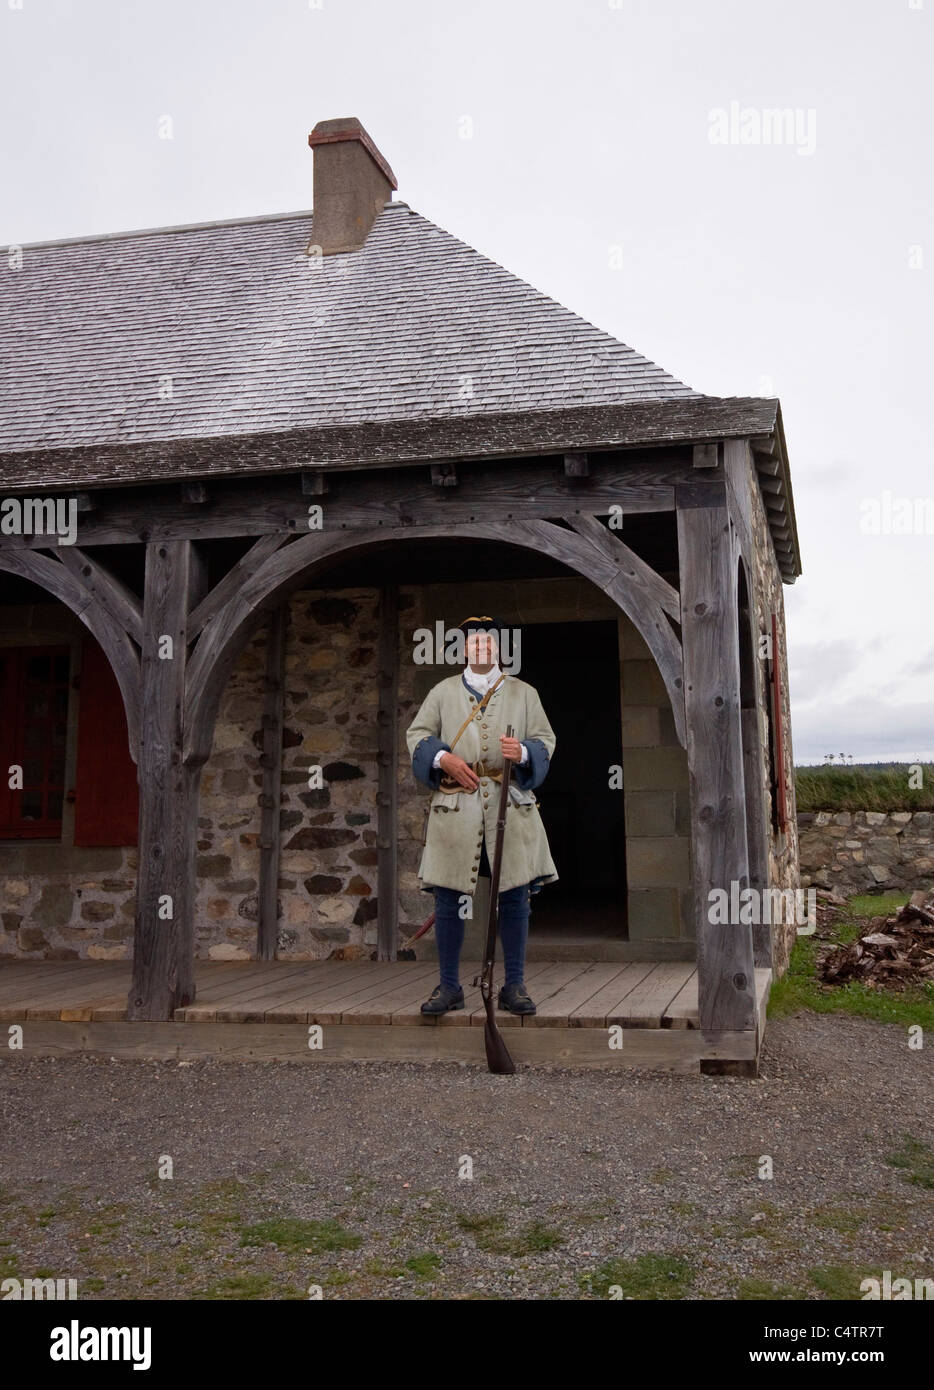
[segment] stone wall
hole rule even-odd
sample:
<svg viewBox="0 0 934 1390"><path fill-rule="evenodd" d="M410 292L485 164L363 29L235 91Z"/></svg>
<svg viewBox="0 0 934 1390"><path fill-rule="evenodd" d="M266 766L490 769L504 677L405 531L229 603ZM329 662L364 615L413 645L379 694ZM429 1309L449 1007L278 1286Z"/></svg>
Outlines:
<svg viewBox="0 0 934 1390"><path fill-rule="evenodd" d="M934 884L934 812L820 811L798 815L801 862L801 882L804 887L814 886L848 893L925 888Z"/></svg>
<svg viewBox="0 0 934 1390"><path fill-rule="evenodd" d="M659 669L643 639L628 618L620 619L623 771L625 806L629 940L694 938L694 906L692 889L688 766L686 751L678 742L670 701Z"/></svg>

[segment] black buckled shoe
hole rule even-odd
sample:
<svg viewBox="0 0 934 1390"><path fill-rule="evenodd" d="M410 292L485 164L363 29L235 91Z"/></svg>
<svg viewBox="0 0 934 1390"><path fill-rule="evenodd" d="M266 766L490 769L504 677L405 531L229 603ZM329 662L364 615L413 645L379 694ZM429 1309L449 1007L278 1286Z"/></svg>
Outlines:
<svg viewBox="0 0 934 1390"><path fill-rule="evenodd" d="M526 1015L535 1014L537 1010L526 989L524 984L512 984L503 986L500 990L498 998L498 1008L515 1014Z"/></svg>
<svg viewBox="0 0 934 1390"><path fill-rule="evenodd" d="M460 985L455 989L438 984L427 1001L421 1005L421 1013L428 1015L439 1015L449 1011L459 1010L465 1008L463 989Z"/></svg>

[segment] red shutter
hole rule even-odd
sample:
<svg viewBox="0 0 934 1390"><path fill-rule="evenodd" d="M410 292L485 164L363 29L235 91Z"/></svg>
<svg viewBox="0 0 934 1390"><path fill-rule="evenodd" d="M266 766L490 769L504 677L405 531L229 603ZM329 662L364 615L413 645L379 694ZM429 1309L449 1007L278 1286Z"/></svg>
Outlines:
<svg viewBox="0 0 934 1390"><path fill-rule="evenodd" d="M93 637L86 635L83 640L80 686L76 775L75 846L115 847L136 845L138 832L138 787L136 766L129 754L127 725L122 699L116 679L104 652Z"/></svg>

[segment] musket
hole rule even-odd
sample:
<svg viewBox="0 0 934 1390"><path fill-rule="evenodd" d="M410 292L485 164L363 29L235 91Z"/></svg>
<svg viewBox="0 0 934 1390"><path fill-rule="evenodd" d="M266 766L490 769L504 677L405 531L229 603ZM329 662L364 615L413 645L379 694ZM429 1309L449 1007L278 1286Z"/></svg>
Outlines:
<svg viewBox="0 0 934 1390"><path fill-rule="evenodd" d="M475 987L479 984L486 1013L484 1039L489 1071L498 1074L514 1074L516 1068L495 1021L495 1010L493 1000L493 976L499 909L499 887L512 767L512 760L504 759L494 853L491 869L489 911L486 944L481 975L473 981ZM513 738L512 725L506 728L506 738Z"/></svg>

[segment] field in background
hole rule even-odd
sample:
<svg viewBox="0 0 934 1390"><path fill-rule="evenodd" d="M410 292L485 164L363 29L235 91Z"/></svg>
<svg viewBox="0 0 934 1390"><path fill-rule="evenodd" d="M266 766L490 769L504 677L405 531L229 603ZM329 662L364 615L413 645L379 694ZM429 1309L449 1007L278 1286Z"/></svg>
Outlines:
<svg viewBox="0 0 934 1390"><path fill-rule="evenodd" d="M934 764L922 764L922 787L914 788L909 787L910 770L918 764L902 763L872 763L874 764L831 765L797 768L795 775L797 806L798 812L827 811L934 811Z"/></svg>

